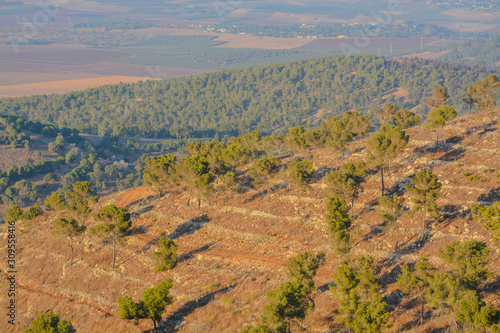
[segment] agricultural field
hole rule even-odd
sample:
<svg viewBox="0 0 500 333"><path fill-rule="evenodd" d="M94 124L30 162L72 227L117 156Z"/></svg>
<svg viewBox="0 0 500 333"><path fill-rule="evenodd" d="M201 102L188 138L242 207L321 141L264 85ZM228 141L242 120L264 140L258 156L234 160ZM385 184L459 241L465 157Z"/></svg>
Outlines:
<svg viewBox="0 0 500 333"><path fill-rule="evenodd" d="M0 86L0 97L16 97L47 94L62 94L73 91L83 90L89 88L93 88L107 84L130 83L146 80L151 78L128 76L102 76L104 77L83 78L79 79L65 80L50 81L34 83L13 85L6 85Z"/></svg>
<svg viewBox="0 0 500 333"><path fill-rule="evenodd" d="M129 57L135 54L119 50L112 50L92 49L81 47L71 47L58 45L40 46L17 46L18 53L9 45L0 45L0 67L2 71L0 78L0 96L25 96L34 93L61 93L73 90L80 90L99 85L123 82L137 82L138 80L176 77L199 74L207 71L169 66L162 67L155 64L138 65L124 64L111 61L120 57ZM96 82L92 82L91 78L98 78ZM23 87L18 85L30 84Z"/></svg>

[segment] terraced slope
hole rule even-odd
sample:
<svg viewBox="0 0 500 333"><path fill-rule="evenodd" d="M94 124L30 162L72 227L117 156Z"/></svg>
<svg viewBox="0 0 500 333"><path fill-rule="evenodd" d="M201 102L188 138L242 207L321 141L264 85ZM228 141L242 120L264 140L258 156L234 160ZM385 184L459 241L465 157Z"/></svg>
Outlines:
<svg viewBox="0 0 500 333"><path fill-rule="evenodd" d="M347 162L357 161L366 158L366 138L350 144L350 153L341 158L323 148L309 152L317 169L312 187L303 197L300 210L297 214L297 191L277 179L269 203L267 193L248 188L228 199L222 194L217 194L199 208L195 205L187 206L188 196L184 193L173 191L159 198L144 187L102 198L98 206L116 203L133 211L134 234L125 245L118 248L116 269L111 269L111 249L85 235L76 247L74 264L70 265L66 241L51 236L53 222L60 214L43 215L28 223L18 223L17 238L22 251L18 255L18 329L24 329L35 314L51 309L72 321L81 332L140 332L152 327L152 321L142 320L139 324L118 318L116 300L126 294L138 300L143 290L168 277L172 277L174 302L169 306L159 332L238 332L243 325L258 322L262 308L266 303L266 292L276 287L286 279L285 266L288 259L304 251L326 251L327 261L316 277L315 311L309 315L303 325L310 332L338 331L342 327L334 321L336 304L326 285L331 283L337 260L330 248L324 221L324 205L327 192L323 177L327 171ZM437 250L454 241L479 240L490 243L490 236L479 224L471 219L469 208L472 202L490 203L500 199L500 129L497 121L500 113L498 109L496 113L480 114L455 119L440 132L440 138L448 137L448 153L435 149L435 135L422 127L407 130L411 137L409 145L392 165L386 183L391 192L404 193L403 182L422 169L431 169L443 184L442 196L438 201L442 217L430 225L422 248L417 241L421 235L421 221L404 216L399 237L402 251L393 254L395 231L382 232L375 208L380 191L380 174L373 174L364 186L364 190L354 207L354 255L370 254L376 259L382 280L385 299L394 310L391 315L395 331L436 332L449 325L449 316L445 314L425 320L424 325L418 326L418 310L397 292L394 283L402 264L413 262L421 255L429 254L433 265L443 265L437 254ZM171 272L154 273L151 255L160 234L169 236L179 245L180 261ZM490 255L490 269L497 277L490 279L484 291L485 299L499 308L500 249L496 248ZM16 331L0 320L0 331ZM292 159L291 155L282 158L283 165ZM6 298L1 298L0 306L5 307ZM6 287L3 283L0 291L4 296ZM90 226L95 223L89 218L85 223ZM6 229L4 224L1 228L4 239ZM410 204L405 194L405 206Z"/></svg>

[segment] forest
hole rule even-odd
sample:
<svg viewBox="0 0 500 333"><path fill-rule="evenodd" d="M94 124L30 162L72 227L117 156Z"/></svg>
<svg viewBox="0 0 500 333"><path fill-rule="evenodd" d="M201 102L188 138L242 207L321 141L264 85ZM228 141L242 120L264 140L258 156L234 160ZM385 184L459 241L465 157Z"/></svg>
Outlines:
<svg viewBox="0 0 500 333"><path fill-rule="evenodd" d="M441 57L440 60L463 64L474 64L479 65L493 69L497 69L500 68L500 37L490 40L465 43L455 46L451 52Z"/></svg>
<svg viewBox="0 0 500 333"><path fill-rule="evenodd" d="M450 94L449 103L462 115L470 109L463 102L468 86L492 72L479 66L466 66L419 59L390 60L373 56L332 56L242 69L228 70L196 76L128 84L109 85L61 95L42 95L18 98L5 98L0 100L0 114L23 116L27 119L74 129L87 134L153 138L212 138L216 135L226 139L258 127L264 135L285 133L289 128L304 125L311 129L318 120L340 115L347 110L354 110L364 115L386 102L394 103L401 108L412 108L420 105L436 86L443 86ZM403 97L390 96L399 88L409 92ZM417 113L424 116L427 109L421 106ZM315 122L311 117L316 114L321 114Z"/></svg>

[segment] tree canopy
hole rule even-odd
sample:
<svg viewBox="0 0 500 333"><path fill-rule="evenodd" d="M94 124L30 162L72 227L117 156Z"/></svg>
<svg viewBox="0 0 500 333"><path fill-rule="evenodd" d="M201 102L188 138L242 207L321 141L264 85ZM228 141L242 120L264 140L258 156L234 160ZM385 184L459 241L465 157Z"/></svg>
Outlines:
<svg viewBox="0 0 500 333"><path fill-rule="evenodd" d="M173 285L171 279L167 278L151 288L143 290L142 299L137 303L132 300L130 296L124 296L118 299L118 313L122 319L152 319L155 331L158 323L162 320L162 315L166 310L166 306L172 304L173 298L169 294Z"/></svg>
<svg viewBox="0 0 500 333"><path fill-rule="evenodd" d="M115 268L115 256L116 243L122 240L126 236L129 229L132 225L130 219L130 215L123 207L116 207L114 204L103 207L100 211L94 215L94 221L101 222L91 229L91 234L107 238L112 242L113 250L113 255L112 268Z"/></svg>
<svg viewBox="0 0 500 333"><path fill-rule="evenodd" d="M31 322L29 328L25 330L25 333L75 333L76 329L72 325L70 321L61 318L59 314L54 314L51 310L50 312L38 314Z"/></svg>
<svg viewBox="0 0 500 333"><path fill-rule="evenodd" d="M386 164L396 157L400 151L404 149L407 144L409 139L409 135L406 135L405 132L398 127L395 127L389 124L385 124L380 128L378 132L373 133L369 138L367 143L369 150L368 155L369 159L373 161L377 167L379 167L381 172L382 194L384 193L384 175L383 171Z"/></svg>

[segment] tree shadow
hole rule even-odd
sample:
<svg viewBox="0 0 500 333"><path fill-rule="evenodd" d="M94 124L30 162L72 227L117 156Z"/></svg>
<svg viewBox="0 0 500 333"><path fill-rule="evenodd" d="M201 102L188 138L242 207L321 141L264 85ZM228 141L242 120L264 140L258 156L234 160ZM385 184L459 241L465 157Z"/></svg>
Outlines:
<svg viewBox="0 0 500 333"><path fill-rule="evenodd" d="M457 144L463 141L464 138L463 135L456 135L451 137L450 137L445 141L448 143L453 144Z"/></svg>
<svg viewBox="0 0 500 333"><path fill-rule="evenodd" d="M115 264L115 269L119 267L126 262L134 258L140 254L137 251L134 255L128 258L116 265Z"/></svg>
<svg viewBox="0 0 500 333"><path fill-rule="evenodd" d="M158 199L164 196L167 193L162 193L161 195L159 194L151 195L141 199L139 199L127 205L125 208L129 209L128 208L134 205L139 204L139 206L143 206L149 203L151 200Z"/></svg>
<svg viewBox="0 0 500 333"><path fill-rule="evenodd" d="M168 237L172 240L174 240L180 237L191 234L202 228L204 224L209 223L210 219L207 214L204 214L199 217L193 219L179 225Z"/></svg>
<svg viewBox="0 0 500 333"><path fill-rule="evenodd" d="M428 153L435 152L438 147L436 147L436 143L435 141L431 141L423 146L416 147L408 158L404 159L403 162L410 163L414 161L417 158Z"/></svg>
<svg viewBox="0 0 500 333"><path fill-rule="evenodd" d="M183 321L185 317L189 315L199 308L206 306L209 302L213 300L216 295L227 292L233 289L238 284L234 284L210 293L195 300L187 302L176 311L172 313L163 321L159 324L159 328L163 331L173 332L178 332ZM152 330L149 332L153 332Z"/></svg>
<svg viewBox="0 0 500 333"><path fill-rule="evenodd" d="M405 242L401 244L399 248L399 255L404 255L411 254L416 252L424 246L429 241L432 236L431 232L428 230L426 230L422 238L422 232L420 232L412 236L410 239ZM394 254L397 256L398 254Z"/></svg>
<svg viewBox="0 0 500 333"><path fill-rule="evenodd" d="M311 182L309 183L317 183L321 181L326 175L330 173L333 169L321 167L316 170L315 171L312 176L311 178Z"/></svg>
<svg viewBox="0 0 500 333"><path fill-rule="evenodd" d="M238 183L238 187L236 191L234 191L238 194L243 194L253 189L254 188L252 184L253 179L248 175L243 175L245 176L240 177Z"/></svg>
<svg viewBox="0 0 500 333"><path fill-rule="evenodd" d="M403 196L406 191L405 187L403 186L406 184L412 184L411 180L415 175L416 174L412 174L412 175L405 177L395 184L383 194L386 196L392 196L395 194L399 196Z"/></svg>
<svg viewBox="0 0 500 333"><path fill-rule="evenodd" d="M500 276L496 276L494 280L490 282L487 282L483 287L481 291L487 294L491 294L492 293L496 294L500 288Z"/></svg>
<svg viewBox="0 0 500 333"><path fill-rule="evenodd" d="M452 161L456 161L463 158L466 151L465 147L461 146L458 147L449 151L439 158L441 160Z"/></svg>
<svg viewBox="0 0 500 333"><path fill-rule="evenodd" d="M267 195L272 195L275 190L281 189L288 188L289 184L285 182L281 182L277 184L270 187L270 189L267 188L259 192L254 194L249 198L243 201L244 204L249 203L253 201L258 198L262 199ZM243 193L245 192L240 192Z"/></svg>
<svg viewBox="0 0 500 333"><path fill-rule="evenodd" d="M471 127L466 130L464 134L467 135L469 135L480 130L483 130L477 134L481 136L482 136L486 134L487 133L492 132L497 130L497 128L491 128L498 123L497 121L493 121L489 123L484 125Z"/></svg>
<svg viewBox="0 0 500 333"><path fill-rule="evenodd" d="M318 293L322 293L330 290L330 286L335 287L336 285L334 281L330 281L316 288L316 292Z"/></svg>
<svg viewBox="0 0 500 333"><path fill-rule="evenodd" d="M487 203L491 204L497 201L500 201L500 187L496 187L498 188L493 189L488 192L488 194L482 194L479 196L477 201L481 202L482 203Z"/></svg>
<svg viewBox="0 0 500 333"><path fill-rule="evenodd" d="M387 285L392 284L397 282L399 274L403 273L399 264L392 268L390 272L387 272L380 276L379 281L381 285ZM386 260L382 265L388 267L392 265L393 263Z"/></svg>
<svg viewBox="0 0 500 333"><path fill-rule="evenodd" d="M414 234L411 238L404 242L399 245L399 249L397 253L393 253L391 257L386 259L387 261L391 261L395 264L395 260L401 256L409 254L414 253L420 249L427 244L432 237L438 232L442 230L450 225L456 220L460 217L464 217L468 214L465 212L461 214L455 214L459 207L458 205L444 205L441 210L442 216L438 219L433 222L435 225L440 227L433 232L427 228L429 227L429 223L426 223L426 228L423 238L421 232Z"/></svg>
<svg viewBox="0 0 500 333"><path fill-rule="evenodd" d="M128 236L139 235L147 233L148 230L150 226L139 225L134 228L129 230L128 232Z"/></svg>
<svg viewBox="0 0 500 333"><path fill-rule="evenodd" d="M371 226L370 229L370 231L364 235L363 236L362 240L364 241L368 241L372 239L374 237L383 233L383 228L385 224L385 222L383 222L375 226Z"/></svg>
<svg viewBox="0 0 500 333"><path fill-rule="evenodd" d="M385 302L389 309L393 310L398 306L400 305L405 295L404 294L401 290L398 289L394 291L387 295L382 298L382 301Z"/></svg>
<svg viewBox="0 0 500 333"><path fill-rule="evenodd" d="M154 208L154 205L151 205L144 207L137 210L131 213L130 216L131 219L134 219L140 216L140 215L150 211Z"/></svg>
<svg viewBox="0 0 500 333"><path fill-rule="evenodd" d="M178 263L193 258L196 254L209 250L214 244L215 246L215 242L210 242L199 248L182 254L179 256L177 261Z"/></svg>

